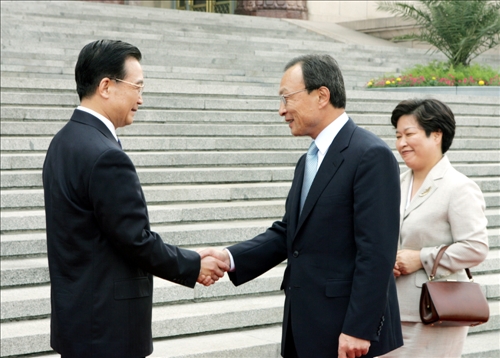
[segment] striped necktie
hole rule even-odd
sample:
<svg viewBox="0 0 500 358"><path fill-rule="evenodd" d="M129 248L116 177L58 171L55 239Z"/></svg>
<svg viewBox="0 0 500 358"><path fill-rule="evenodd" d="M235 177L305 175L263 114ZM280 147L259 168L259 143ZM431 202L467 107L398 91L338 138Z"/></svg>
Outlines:
<svg viewBox="0 0 500 358"><path fill-rule="evenodd" d="M300 212L302 212L302 209L312 183L316 174L317 170L318 156L317 158L318 149L313 140L307 152L304 173L304 177L301 195L300 206Z"/></svg>

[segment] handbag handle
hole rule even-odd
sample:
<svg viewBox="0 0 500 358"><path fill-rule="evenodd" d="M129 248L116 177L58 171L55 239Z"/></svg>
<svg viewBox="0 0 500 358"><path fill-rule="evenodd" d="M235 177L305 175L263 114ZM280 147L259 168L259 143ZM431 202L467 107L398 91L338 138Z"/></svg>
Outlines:
<svg viewBox="0 0 500 358"><path fill-rule="evenodd" d="M443 255L445 251L450 245L445 245L447 246L443 246L439 251L434 262L434 263L431 274L429 277L429 280L432 281L434 280L439 262ZM470 281L473 281L473 278L469 269L470 268L466 268L465 270Z"/></svg>

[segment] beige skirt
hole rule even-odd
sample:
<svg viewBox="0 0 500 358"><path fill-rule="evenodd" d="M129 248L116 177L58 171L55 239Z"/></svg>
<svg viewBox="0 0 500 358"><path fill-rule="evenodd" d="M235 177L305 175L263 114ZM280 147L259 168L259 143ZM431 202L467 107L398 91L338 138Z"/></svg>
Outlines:
<svg viewBox="0 0 500 358"><path fill-rule="evenodd" d="M384 358L442 358L460 358L465 340L468 332L468 326L462 327L463 326L454 327L442 327L430 326L417 322L402 322L402 328L404 345L401 347L382 356Z"/></svg>

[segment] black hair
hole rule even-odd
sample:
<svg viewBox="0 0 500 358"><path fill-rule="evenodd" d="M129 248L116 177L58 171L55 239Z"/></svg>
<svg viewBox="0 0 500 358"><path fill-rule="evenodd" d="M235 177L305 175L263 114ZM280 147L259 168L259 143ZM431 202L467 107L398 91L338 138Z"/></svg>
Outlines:
<svg viewBox="0 0 500 358"><path fill-rule="evenodd" d="M75 68L75 79L77 86L77 90L80 100L93 95L102 79L107 77L111 79L122 79L126 77L125 68L125 61L131 57L140 61L142 57L140 50L136 47L128 43L114 40L99 40L90 43L83 47L79 55Z"/></svg>
<svg viewBox="0 0 500 358"><path fill-rule="evenodd" d="M328 55L311 54L313 55L305 55L292 59L285 67L285 71L297 64L301 65L305 87L308 91L308 93L323 86L327 87L330 92L330 103L336 108L345 108L346 102L346 96L343 78L342 74L338 65L334 58Z"/></svg>
<svg viewBox="0 0 500 358"><path fill-rule="evenodd" d="M436 99L409 99L401 102L396 106L392 113L391 120L392 125L396 128L399 118L404 115L414 115L418 123L424 130L428 138L432 132L442 132L442 141L441 148L443 154L449 149L452 143L455 133L456 124L453 113L447 105Z"/></svg>

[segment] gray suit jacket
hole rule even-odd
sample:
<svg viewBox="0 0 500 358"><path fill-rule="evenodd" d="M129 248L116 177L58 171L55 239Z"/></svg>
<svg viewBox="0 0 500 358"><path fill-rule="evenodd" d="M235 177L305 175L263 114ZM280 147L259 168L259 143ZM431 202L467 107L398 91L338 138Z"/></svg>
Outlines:
<svg viewBox="0 0 500 358"><path fill-rule="evenodd" d="M421 187L406 208L410 185L413 173L409 170L401 175L401 195L400 218L401 222L399 248L404 249L420 250L420 257L424 268L412 274L398 277L396 281L402 321L420 322L418 307L422 284L427 281L432 269L436 255L442 246L453 244L445 253L440 261L436 276L438 280L454 280L467 281L468 279L464 269L476 266L484 260L488 252L487 221L485 214L485 203L481 190L475 182L453 168L447 157L444 157L432 168Z"/></svg>

